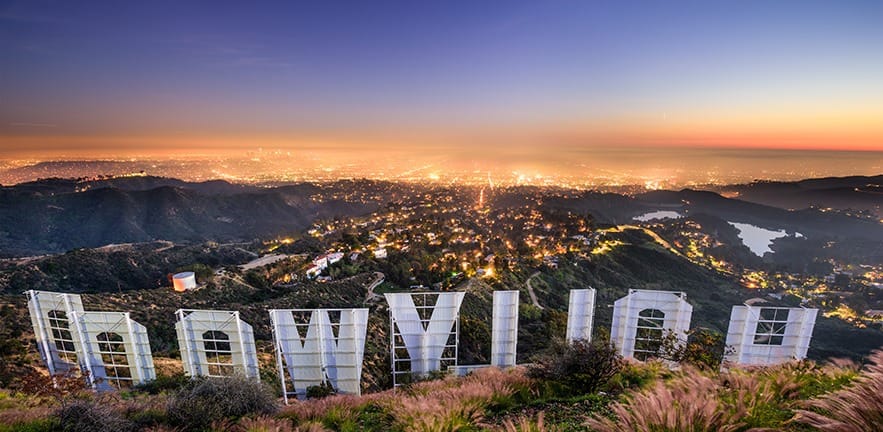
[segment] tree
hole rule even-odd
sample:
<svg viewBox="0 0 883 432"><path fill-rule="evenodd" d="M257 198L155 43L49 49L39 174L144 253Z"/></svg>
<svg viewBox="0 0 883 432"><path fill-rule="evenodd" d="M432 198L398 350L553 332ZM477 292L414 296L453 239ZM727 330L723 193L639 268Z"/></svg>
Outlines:
<svg viewBox="0 0 883 432"><path fill-rule="evenodd" d="M724 334L705 328L697 328L687 332L687 342L680 341L674 332L668 331L663 335L659 351L659 358L684 364L689 364L705 370L718 370L725 355L730 348L725 347Z"/></svg>

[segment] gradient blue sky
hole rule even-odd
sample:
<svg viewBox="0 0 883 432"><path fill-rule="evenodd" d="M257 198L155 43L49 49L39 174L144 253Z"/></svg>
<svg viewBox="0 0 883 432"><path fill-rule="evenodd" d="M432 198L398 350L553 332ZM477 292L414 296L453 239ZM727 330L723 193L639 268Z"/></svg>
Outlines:
<svg viewBox="0 0 883 432"><path fill-rule="evenodd" d="M511 143L581 146L623 145L812 148L883 150L883 1L698 1L596 2L588 1L348 2L0 1L0 152L15 153L113 149L127 146L188 147L248 148L265 141L279 146L318 142L355 146L504 145Z"/></svg>

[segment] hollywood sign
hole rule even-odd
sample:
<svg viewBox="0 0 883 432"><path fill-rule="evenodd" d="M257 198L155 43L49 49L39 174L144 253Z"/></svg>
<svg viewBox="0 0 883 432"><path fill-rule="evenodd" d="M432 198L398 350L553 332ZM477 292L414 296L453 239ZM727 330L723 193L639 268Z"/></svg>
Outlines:
<svg viewBox="0 0 883 432"><path fill-rule="evenodd" d="M88 375L91 387L100 390L133 386L156 378L145 327L132 320L127 312L105 312L85 311L79 295L28 290L28 305L40 354L52 375L79 369ZM494 291L490 365L458 366L459 321L464 292L426 293L385 293L389 307L391 368L394 386L399 384L403 375L422 375L445 369L459 373L486 366L506 367L515 366L518 328L519 291ZM290 309L269 311L279 375L286 403L290 397L304 398L308 387L327 383L340 393L359 395L369 310L363 309ZM243 376L259 380L258 361L252 327L240 319L238 311L177 310L176 330L185 373L189 376ZM734 305L725 342L730 349L724 360L734 364L767 365L806 357L818 309ZM610 340L622 356L642 360L657 355L662 338L669 332L679 341L685 343L693 309L683 292L632 290L614 303ZM583 289L570 292L565 340L592 340L596 290Z"/></svg>
<svg viewBox="0 0 883 432"><path fill-rule="evenodd" d="M240 319L238 312L205 310L181 310L176 311L177 320L176 329L180 351L185 373L190 376L226 377L236 374L251 378L259 379L259 372L257 356L252 327Z"/></svg>
<svg viewBox="0 0 883 432"><path fill-rule="evenodd" d="M291 395L304 399L308 387L320 385L327 382L340 393L360 395L361 389L360 383L368 318L368 308L360 309L305 309L273 310L269 311L276 349L277 366L286 403ZM293 384L294 391L289 391L288 382Z"/></svg>
<svg viewBox="0 0 883 432"><path fill-rule="evenodd" d="M37 291L27 291L28 305L38 349L51 375L62 374L78 368L88 376L89 384L94 388L102 390L130 386L155 379L155 371L145 327L131 320L128 313L118 312L88 312L84 310L80 297L76 295Z"/></svg>

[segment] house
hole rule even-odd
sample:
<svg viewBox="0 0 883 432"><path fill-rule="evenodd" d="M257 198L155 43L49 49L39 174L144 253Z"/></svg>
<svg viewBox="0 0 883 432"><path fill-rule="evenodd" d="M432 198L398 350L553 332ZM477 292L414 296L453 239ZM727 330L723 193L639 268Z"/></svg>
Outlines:
<svg viewBox="0 0 883 432"><path fill-rule="evenodd" d="M341 260L344 256L345 255L341 252L337 252L333 253L327 254L327 261L329 265L337 262Z"/></svg>
<svg viewBox="0 0 883 432"><path fill-rule="evenodd" d="M306 272L306 276L309 278L314 278L316 277L322 272L323 268L321 268L317 265L314 264L308 268Z"/></svg>
<svg viewBox="0 0 883 432"><path fill-rule="evenodd" d="M326 269L329 263L328 260L328 256L327 254L323 254L312 260L313 264L321 269Z"/></svg>

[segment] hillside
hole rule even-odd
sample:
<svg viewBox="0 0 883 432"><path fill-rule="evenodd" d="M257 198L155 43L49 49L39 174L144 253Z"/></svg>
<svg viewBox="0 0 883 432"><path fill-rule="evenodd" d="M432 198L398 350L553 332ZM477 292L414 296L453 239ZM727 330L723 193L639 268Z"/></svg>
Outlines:
<svg viewBox="0 0 883 432"><path fill-rule="evenodd" d="M689 213L703 213L713 215L729 221L743 222L773 229L784 229L792 232L796 231L804 234L827 237L860 238L876 241L883 241L883 228L878 221L853 217L842 213L826 212L810 209L792 211L737 199L726 198L714 192L700 191L686 189L681 191L655 191L639 195L637 199L647 204L669 208L676 206ZM883 201L883 194L877 198L878 203Z"/></svg>
<svg viewBox="0 0 883 432"><path fill-rule="evenodd" d="M135 176L83 180L52 178L0 188L0 258L64 252L76 248L89 248L111 244L163 240L192 243L246 241L303 231L317 220L366 215L390 203L424 192L437 192L448 188L367 181L343 181L326 184L301 184L261 188L219 181L191 182L159 177ZM771 229L782 229L822 240L837 238L883 243L883 229L877 220L847 211L821 211L828 207L841 208L837 197L859 194L868 206L879 208L883 198L874 185L876 178L822 179L791 183L762 183L732 186L742 194L738 199L727 198L714 192L693 190L648 192L634 196L588 191L546 191L533 187L514 187L497 190L490 198L498 209L538 206L549 211L591 215L599 223L626 223L633 217L656 209L679 210L688 214L708 214L728 221L743 222ZM814 203L823 209L811 209L800 205L789 211L779 202L759 203L747 194L756 189L783 201L801 195L796 190L824 193ZM460 197L478 193L467 187L457 192ZM861 183L865 186L843 189Z"/></svg>
<svg viewBox="0 0 883 432"><path fill-rule="evenodd" d="M101 292L84 296L85 304L96 309L132 311L133 318L147 326L153 349L157 355L175 357L174 311L179 308L238 309L245 320L254 326L256 338L263 352L271 352L269 321L266 311L273 308L370 307L369 338L366 348L364 383L368 389L377 390L389 386L388 310L382 298L366 299L366 288L374 278L370 261L360 265L363 272L328 283L306 281L287 286L272 285L266 277L273 271L232 272L210 278L206 288L180 294L172 292L163 278L170 271L197 261L222 265L244 258L235 248L212 249L204 247L172 248L153 255L148 246L109 253L86 250L64 255L65 260L52 259L34 266L52 269L30 273L26 283L6 286L0 302L12 304L20 313L25 315L23 289L51 289L68 292ZM563 337L569 290L592 286L598 290L595 323L596 338L608 335L613 301L625 295L629 289L650 289L684 291L694 308L692 327L709 329L722 334L726 332L731 307L757 295L726 276L691 262L661 247L650 236L639 230L625 230L613 236L623 244L605 254L595 255L589 260L572 257L561 261L557 269L545 269L536 274L506 272L488 283L469 280L457 288L468 291L461 314L460 364L485 364L489 357L491 294L494 289L521 289L518 361L524 363L549 346L552 339ZM883 331L853 327L839 320L819 316L809 358L822 359L833 356L860 358L883 344ZM105 290L89 284L90 279L117 281L117 289ZM542 310L531 305L526 283L529 278ZM143 272L150 268L161 268L152 279ZM378 291L402 289L385 283ZM268 374L273 375L273 363L263 364ZM33 354L33 340L26 342ZM139 286L141 279L151 282ZM21 315L9 314L7 320Z"/></svg>
<svg viewBox="0 0 883 432"><path fill-rule="evenodd" d="M237 309L255 329L263 381L270 389L278 387L267 309L275 308L368 307L370 312L362 382L366 395L360 398L336 397L285 407L273 416L242 420L242 427L311 427L318 430L436 430L441 422L453 422L468 430L584 430L586 422L593 422L598 430L611 430L632 410L624 397L665 398L659 386L681 388L685 397L702 400L708 395L722 395L709 401L727 412L720 422L779 428L794 426L786 421L797 414L793 400L807 400L848 384L856 377L852 367L788 365L749 375L758 381L736 381L747 386L766 386L765 393L774 395L791 388L793 379L806 388L793 396L751 399L729 412L728 391L738 394L745 389L731 386L740 373L694 373L691 368L673 373L656 363L627 365L596 391L575 391L549 380L529 377L520 369L503 374L490 370L471 377L418 384L390 393L388 316L387 304L380 298L366 299L366 288L374 278L372 260L357 265L361 272L326 283L306 281L291 285L271 285L271 276L290 265L242 273L231 268L223 275L214 275L203 289L177 294L166 288L133 287L139 280L122 277L136 269L182 267L196 260L218 266L248 258L248 253L234 247L169 247L157 243L80 251L35 261L34 266L48 270L31 273L31 284L82 293L88 309L131 311L133 319L147 326L152 348L163 375L180 372L174 326L174 311L179 308ZM455 289L468 291L461 310L460 364L486 364L489 356L491 302L493 289L521 289L518 350L518 363L533 362L564 334L568 289L592 286L598 289L594 336L600 341L608 334L612 302L633 288L685 291L694 310L692 327L725 333L731 306L757 295L726 275L693 263L665 248L640 228L607 230L606 237L618 246L587 259L574 255L563 256L556 268L542 268L537 272L506 272L494 280L469 279ZM0 347L4 367L13 386L34 367L39 368L27 320L24 296L10 288L0 298L0 325L6 338L20 343ZM819 317L809 355L811 359L823 360L833 356L860 359L883 344L883 331L851 327L839 320ZM165 414L167 400L135 392L137 406L124 402L107 402L100 418L140 419L134 430L176 422ZM55 403L29 396L7 397L7 412L0 412L0 423L23 424L43 419L51 430ZM93 276L119 281L122 292L87 285L92 271L106 270ZM184 382L167 376L159 387L172 396ZM531 305L526 283L529 278L542 310ZM375 293L402 289L385 283ZM143 409L153 413L148 417L134 416ZM605 428L605 418L616 419Z"/></svg>
<svg viewBox="0 0 883 432"><path fill-rule="evenodd" d="M322 189L311 185L303 185L266 189L245 188L221 182L191 184L174 181L128 179L124 181L106 181L98 185L75 183L63 180L50 180L0 189L0 257L21 256L63 252L74 248L95 247L111 244L166 240L176 242L201 242L209 240L220 242L244 241L302 231L319 219L366 214L378 207L379 201L311 198Z"/></svg>
<svg viewBox="0 0 883 432"><path fill-rule="evenodd" d="M169 286L168 275L196 265L203 271L230 265L237 265L254 258L255 254L236 245L201 244L192 246L179 246L166 242L149 242L151 243L114 245L97 249L76 249L60 255L34 259L21 264L14 262L0 264L0 293L17 294L30 289L77 293L118 292Z"/></svg>
<svg viewBox="0 0 883 432"><path fill-rule="evenodd" d="M742 200L787 209L804 209L814 206L845 210L847 209L868 211L879 219L883 214L883 192L880 187L883 183L883 176L853 176L849 177L834 177L804 180L793 182L758 181L746 184L709 188L728 195L736 195Z"/></svg>
<svg viewBox="0 0 883 432"><path fill-rule="evenodd" d="M55 179L1 190L4 244L36 244L63 250L62 244L102 244L102 248L78 247L58 255L0 261L0 303L8 304L1 322L17 342L4 348L4 356L14 356L23 367L36 366L33 340L19 318L25 314L23 291L30 289L83 293L88 309L132 311L134 318L147 326L156 355L175 360L174 310L183 307L239 310L255 330L268 383L275 382L267 308L370 307L371 313L363 383L370 391L389 387L388 311L382 297L366 298L368 285L379 271L387 278L374 294L420 286L467 291L461 313L460 364L486 364L489 354L492 290L521 289L518 362L527 363L565 333L568 290L591 286L598 290L595 335L603 339L609 330L612 303L632 289L684 291L694 308L691 327L726 333L731 307L754 297L776 296L786 305L808 304L822 309L808 356L816 361L833 356L859 359L883 344L880 323L859 315L880 305L873 288L874 266L862 266L880 253L880 225L858 217L812 210L797 212L731 199L703 191L658 191L634 196L530 187L504 188L487 193L487 201L477 200L479 190L469 187L442 187L362 181L239 189L231 184L184 184L162 178L111 179L81 192L69 192L74 182ZM776 253L758 256L749 251L729 221L741 221L805 234L778 239L771 246ZM346 258L323 273L331 280L324 284L303 276L312 259L328 251L341 251ZM177 295L168 288L168 273L196 269L202 289ZM630 217L656 209L679 209L686 217L641 224ZM237 266L269 252L288 257L270 266L244 271ZM836 261L857 273L825 282ZM197 191L203 186L215 193Z"/></svg>

